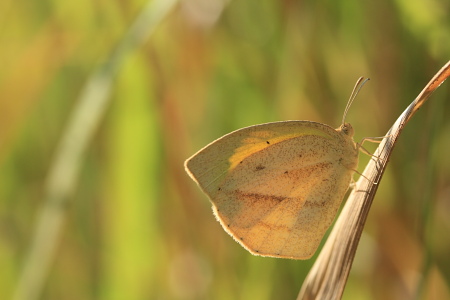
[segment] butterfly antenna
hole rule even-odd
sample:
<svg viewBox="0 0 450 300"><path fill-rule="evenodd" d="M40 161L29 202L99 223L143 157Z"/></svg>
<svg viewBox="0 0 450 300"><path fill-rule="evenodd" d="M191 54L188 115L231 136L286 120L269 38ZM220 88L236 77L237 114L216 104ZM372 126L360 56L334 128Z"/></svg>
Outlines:
<svg viewBox="0 0 450 300"><path fill-rule="evenodd" d="M369 79L369 78L360 77L357 81L354 87L347 104L345 109L342 121L342 124L344 124L347 113L349 109L360 90L363 86Z"/></svg>

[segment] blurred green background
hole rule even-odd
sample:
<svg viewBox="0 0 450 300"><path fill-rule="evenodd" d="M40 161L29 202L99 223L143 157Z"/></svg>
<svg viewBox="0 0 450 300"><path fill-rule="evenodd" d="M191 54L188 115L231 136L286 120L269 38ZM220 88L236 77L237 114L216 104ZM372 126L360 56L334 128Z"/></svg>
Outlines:
<svg viewBox="0 0 450 300"><path fill-rule="evenodd" d="M355 141L367 136L382 136L431 78L450 59L450 7L448 1L366 1L186 0L175 3L144 42L133 47L119 58L117 70L106 74L112 81L105 109L79 162L79 176L66 204L59 208L65 218L38 299L295 299L306 275L317 255L307 262L256 257L249 254L227 235L213 216L208 200L184 171L183 161L211 141L231 131L245 126L279 120L312 120L338 127L350 92L359 75L372 78L361 91L347 118L356 130ZM0 292L2 299L10 299L16 291L35 234L39 213L47 200L46 181L71 117L94 73L110 63L118 45L147 3L143 1L5 1L0 2ZM344 295L344 299L450 299L450 82L445 82L406 127L395 149L374 201ZM369 158L360 155L361 171Z"/></svg>

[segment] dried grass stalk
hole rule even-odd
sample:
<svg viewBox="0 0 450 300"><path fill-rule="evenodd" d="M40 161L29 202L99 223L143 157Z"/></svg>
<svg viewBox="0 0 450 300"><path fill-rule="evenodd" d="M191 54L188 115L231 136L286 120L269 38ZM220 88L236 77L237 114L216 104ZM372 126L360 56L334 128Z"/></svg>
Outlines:
<svg viewBox="0 0 450 300"><path fill-rule="evenodd" d="M400 116L387 133L374 154L377 158L371 159L355 186L346 203L323 249L309 273L304 282L297 299L341 299L363 229L369 210L392 151L403 128L413 115L439 86L450 76L450 60L439 71L425 87L417 97Z"/></svg>

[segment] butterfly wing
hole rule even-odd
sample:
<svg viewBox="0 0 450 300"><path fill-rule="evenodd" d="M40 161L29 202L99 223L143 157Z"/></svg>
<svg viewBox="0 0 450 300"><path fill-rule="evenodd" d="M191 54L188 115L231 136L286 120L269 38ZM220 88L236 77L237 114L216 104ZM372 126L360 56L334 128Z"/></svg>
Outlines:
<svg viewBox="0 0 450 300"><path fill-rule="evenodd" d="M299 259L306 259L313 255L326 231L332 222L348 187L357 164L357 152L352 139L323 124L306 121L285 121L258 125L245 128L230 133L208 145L186 161L186 168L189 174L209 197L213 205L214 212L224 229L252 254Z"/></svg>

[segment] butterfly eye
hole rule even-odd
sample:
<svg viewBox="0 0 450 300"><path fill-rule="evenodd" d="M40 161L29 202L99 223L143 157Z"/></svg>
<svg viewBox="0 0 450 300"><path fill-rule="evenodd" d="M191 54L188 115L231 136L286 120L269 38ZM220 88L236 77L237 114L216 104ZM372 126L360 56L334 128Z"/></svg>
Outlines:
<svg viewBox="0 0 450 300"><path fill-rule="evenodd" d="M353 137L354 133L353 127L349 123L345 123L341 125L340 129L344 134L348 136Z"/></svg>
<svg viewBox="0 0 450 300"><path fill-rule="evenodd" d="M349 129L347 125L344 125L343 127L343 131L347 136L349 132Z"/></svg>

